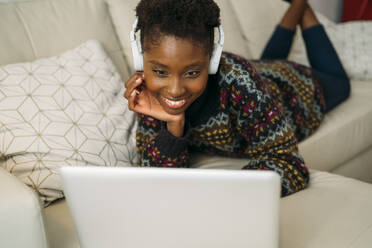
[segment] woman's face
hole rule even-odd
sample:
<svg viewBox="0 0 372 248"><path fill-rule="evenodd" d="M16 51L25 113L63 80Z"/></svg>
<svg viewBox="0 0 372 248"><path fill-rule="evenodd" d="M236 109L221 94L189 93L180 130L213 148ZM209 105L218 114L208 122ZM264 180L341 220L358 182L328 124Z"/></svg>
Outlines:
<svg viewBox="0 0 372 248"><path fill-rule="evenodd" d="M144 52L144 72L146 88L155 96L167 113L175 115L182 113L202 94L206 87L208 76L209 61L210 57L203 47L195 44L191 41L184 39L177 38L173 36L163 36L159 44L151 46Z"/></svg>

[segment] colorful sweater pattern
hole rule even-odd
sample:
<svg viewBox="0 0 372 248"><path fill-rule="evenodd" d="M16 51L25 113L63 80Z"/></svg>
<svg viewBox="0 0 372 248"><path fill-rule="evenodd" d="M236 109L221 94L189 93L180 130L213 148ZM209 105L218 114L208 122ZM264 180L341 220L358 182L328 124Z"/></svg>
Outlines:
<svg viewBox="0 0 372 248"><path fill-rule="evenodd" d="M203 93L186 111L185 116L186 120L184 133L183 137L175 137L167 131L166 123L142 114L137 114L139 123L136 136L137 148L140 158L140 166L171 167L188 167L190 152L195 151L211 154L233 157L248 158L250 162L241 169L273 170L281 176L282 190L282 196L286 196L305 188L309 181L309 172L298 152L298 142L311 135L318 127L323 119L325 104L322 90L314 74L310 68L285 60L248 60L233 54L224 52L221 57L219 69L216 75L210 75L208 81L206 89Z"/></svg>

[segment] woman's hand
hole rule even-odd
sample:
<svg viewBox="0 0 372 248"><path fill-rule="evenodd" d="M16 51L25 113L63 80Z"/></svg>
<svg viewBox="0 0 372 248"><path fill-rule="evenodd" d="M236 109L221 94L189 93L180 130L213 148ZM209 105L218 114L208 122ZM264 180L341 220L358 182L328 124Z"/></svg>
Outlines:
<svg viewBox="0 0 372 248"><path fill-rule="evenodd" d="M185 116L184 112L178 115L172 115L166 112L161 105L156 97L147 89L145 85L145 81L143 73L137 72L125 83L126 91L124 96L128 101L128 106L130 110L139 113L149 116L159 120L167 122L167 127L169 132L170 132L175 136L179 137L183 135L184 126L185 120Z"/></svg>

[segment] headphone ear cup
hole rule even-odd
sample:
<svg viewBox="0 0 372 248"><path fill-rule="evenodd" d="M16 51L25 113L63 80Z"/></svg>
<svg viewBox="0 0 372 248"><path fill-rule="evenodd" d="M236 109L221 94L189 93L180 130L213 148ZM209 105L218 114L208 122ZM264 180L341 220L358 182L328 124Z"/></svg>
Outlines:
<svg viewBox="0 0 372 248"><path fill-rule="evenodd" d="M143 71L143 56L141 48L141 44L137 40L133 40L132 39L131 44L133 59L134 69L137 71Z"/></svg>
<svg viewBox="0 0 372 248"><path fill-rule="evenodd" d="M143 52L142 48L141 43L138 39L137 41L137 46L139 55L138 58L139 56L138 62L138 66L139 70L137 71L143 71L144 69L144 63Z"/></svg>
<svg viewBox="0 0 372 248"><path fill-rule="evenodd" d="M223 47L219 44L216 44L212 53L211 60L210 58L209 70L209 74L216 74L217 72Z"/></svg>

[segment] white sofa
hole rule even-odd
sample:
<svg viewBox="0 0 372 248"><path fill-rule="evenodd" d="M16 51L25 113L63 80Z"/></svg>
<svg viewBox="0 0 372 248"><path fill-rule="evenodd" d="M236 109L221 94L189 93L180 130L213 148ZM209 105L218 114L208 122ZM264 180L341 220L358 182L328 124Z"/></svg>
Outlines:
<svg viewBox="0 0 372 248"><path fill-rule="evenodd" d="M280 247L291 248L307 247L316 248L366 248L372 246L372 105L372 81L360 81L352 80L352 93L348 100L328 114L318 131L311 137L300 144L300 151L311 171L311 180L308 188L293 195L281 199L280 222ZM128 34L134 19L134 10L137 0L33 0L29 1L0 4L0 65L34 60L38 58L54 56L75 47L89 39L96 39L100 41L119 71L123 81L127 79L132 71L130 50ZM67 205L63 199L43 208L36 193L14 176L4 169L0 167L0 247L9 248L25 247L32 248L50 247L54 248L71 247L80 247ZM276 23L278 22L287 5L280 0L229 0L219 0L226 39L225 50L237 53L248 58L257 58ZM191 167L210 168L225 168L238 169L247 162L242 159L233 159L218 157L209 157L202 154L194 154ZM293 48L292 57L301 52L301 45ZM8 158L0 152L0 166Z"/></svg>

